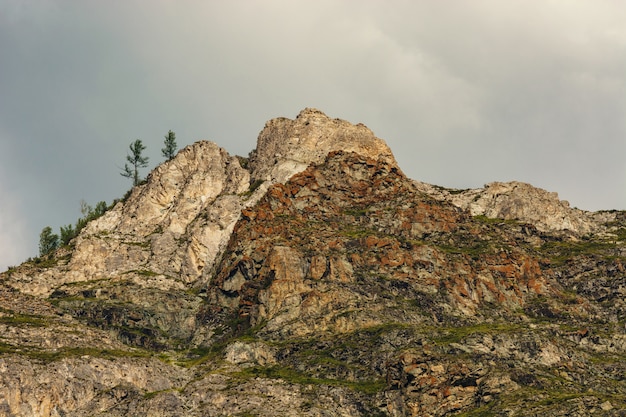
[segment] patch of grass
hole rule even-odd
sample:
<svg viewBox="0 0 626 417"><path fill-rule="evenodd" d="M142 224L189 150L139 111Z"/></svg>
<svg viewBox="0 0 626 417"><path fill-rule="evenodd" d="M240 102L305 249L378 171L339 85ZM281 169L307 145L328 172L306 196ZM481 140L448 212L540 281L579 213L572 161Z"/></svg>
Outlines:
<svg viewBox="0 0 626 417"><path fill-rule="evenodd" d="M87 356L107 359L124 358L141 358L150 357L152 353L136 350L130 351L118 349L102 349L87 347L82 348L78 347L79 348L69 348L61 350L61 351L53 356L54 360L66 357Z"/></svg>
<svg viewBox="0 0 626 417"><path fill-rule="evenodd" d="M547 398L541 399L535 405L546 406L554 405L559 403L577 398L585 397L590 395L590 393L582 393L552 392L547 393Z"/></svg>
<svg viewBox="0 0 626 417"><path fill-rule="evenodd" d="M520 330L521 326L519 324L511 323L481 323L474 325L457 327L437 328L431 329L432 340L439 345L447 345L451 343L458 343L471 336L478 334L492 334L511 333Z"/></svg>
<svg viewBox="0 0 626 417"><path fill-rule="evenodd" d="M314 378L288 367L282 366L274 366L268 367L254 366L235 373L235 376L242 378L256 378L258 377L272 379L281 379L289 383L300 385L326 385L338 387L344 387L362 393L371 395L379 392L384 389L386 385L384 381L380 380L355 381L321 378Z"/></svg>
<svg viewBox="0 0 626 417"><path fill-rule="evenodd" d="M243 196L248 197L251 195L263 184L264 180L258 179L256 180L250 184L248 191L247 190L244 194L243 192Z"/></svg>
<svg viewBox="0 0 626 417"><path fill-rule="evenodd" d="M161 234L163 233L163 226L161 225L157 225L157 227L151 232L149 236Z"/></svg>
<svg viewBox="0 0 626 417"><path fill-rule="evenodd" d="M57 265L59 260L56 258L51 254L50 254L43 257L37 257L33 259L32 260L32 264L37 267L39 268L43 268L45 269L53 267Z"/></svg>
<svg viewBox="0 0 626 417"><path fill-rule="evenodd" d="M589 362L596 365L622 364L626 363L626 354L615 353L601 352L600 353L596 352L588 352L589 358Z"/></svg>
<svg viewBox="0 0 626 417"><path fill-rule="evenodd" d="M580 241L562 241L548 242L541 246L539 250L552 261L555 265L562 265L573 258L586 255L589 256L596 256L598 255L609 258L613 255L607 252L615 248L615 245L607 242L588 240L582 240Z"/></svg>
<svg viewBox="0 0 626 417"><path fill-rule="evenodd" d="M621 228L616 231L617 239L617 240L621 242L626 242L626 228Z"/></svg>
<svg viewBox="0 0 626 417"><path fill-rule="evenodd" d="M473 244L461 246L461 245L438 244L436 247L446 253L456 255L467 255L474 259L478 259L481 255L494 252L494 249L490 243L486 241L474 241Z"/></svg>
<svg viewBox="0 0 626 417"><path fill-rule="evenodd" d="M0 355L5 354L9 354L16 353L18 349L14 346L1 341L0 342Z"/></svg>
<svg viewBox="0 0 626 417"><path fill-rule="evenodd" d="M353 209L348 209L344 210L344 214L356 217L361 217L366 215L368 211L367 209L363 208L358 209L356 208L351 208Z"/></svg>
<svg viewBox="0 0 626 417"><path fill-rule="evenodd" d="M0 342L0 354L16 354L25 356L33 360L45 363L50 363L67 358L87 356L97 358L109 359L122 358L139 358L150 357L152 353L136 350L130 351L118 349L101 349L89 347L69 347L56 350L44 350L33 348L12 346L5 343Z"/></svg>
<svg viewBox="0 0 626 417"><path fill-rule="evenodd" d="M160 275L159 273L149 270L136 270L132 272L134 272L142 276L151 277Z"/></svg>
<svg viewBox="0 0 626 417"><path fill-rule="evenodd" d="M173 389L169 388L171 389L166 389L148 392L146 392L143 396L144 399L147 400L154 398L160 394L169 392L173 392L177 390L175 389Z"/></svg>
<svg viewBox="0 0 626 417"><path fill-rule="evenodd" d="M473 219L481 223L486 224L503 224L501 223L510 224L517 224L518 222L517 220L513 219L494 218L488 217L484 215L475 215L477 216L473 216Z"/></svg>
<svg viewBox="0 0 626 417"><path fill-rule="evenodd" d="M149 241L139 242L131 241L130 241L123 242L123 243L130 246L136 246L142 248L150 248L151 245Z"/></svg>
<svg viewBox="0 0 626 417"><path fill-rule="evenodd" d="M203 346L190 349L185 352L185 357L177 360L175 364L187 368L191 368L208 362L217 360L221 358L224 350L227 346L227 342L217 342L209 346Z"/></svg>
<svg viewBox="0 0 626 417"><path fill-rule="evenodd" d="M370 229L352 226L351 225L347 225L340 230L340 234L348 238L354 239L363 238L372 235L376 235L377 233Z"/></svg>
<svg viewBox="0 0 626 417"><path fill-rule="evenodd" d="M95 284L99 284L103 283L107 281L112 281L112 279L110 278L97 278L99 279L95 279L86 281L80 281L70 282L63 284L63 287L75 288L86 287L91 286ZM119 283L117 282L114 284L116 285Z"/></svg>
<svg viewBox="0 0 626 417"><path fill-rule="evenodd" d="M47 321L42 316L28 315L16 313L8 313L10 314L0 316L0 323L12 326L23 326L23 325L35 327L43 327L47 325Z"/></svg>
<svg viewBox="0 0 626 417"><path fill-rule="evenodd" d="M448 192L452 195L461 194L465 192L471 190L469 189L447 189Z"/></svg>
<svg viewBox="0 0 626 417"><path fill-rule="evenodd" d="M433 185L434 188L444 192L446 192L452 195L459 194L463 193L470 190L471 189L462 189L448 188L443 186L437 185Z"/></svg>
<svg viewBox="0 0 626 417"><path fill-rule="evenodd" d="M394 322L387 322L382 324L362 328L356 331L356 332L368 335L369 336L379 336L384 333L386 333L393 330L404 329L411 327L410 325L404 323Z"/></svg>
<svg viewBox="0 0 626 417"><path fill-rule="evenodd" d="M108 236L112 233L108 230L102 230L93 235L92 236L99 238L103 238Z"/></svg>

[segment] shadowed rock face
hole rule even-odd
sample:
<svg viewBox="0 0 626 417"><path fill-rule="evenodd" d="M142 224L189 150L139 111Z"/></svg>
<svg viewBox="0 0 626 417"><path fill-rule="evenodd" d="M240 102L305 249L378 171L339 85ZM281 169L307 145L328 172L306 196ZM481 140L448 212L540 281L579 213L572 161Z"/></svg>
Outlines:
<svg viewBox="0 0 626 417"><path fill-rule="evenodd" d="M182 150L174 159L157 167L143 184L103 216L89 223L72 245L43 260L29 262L0 275L0 416L174 416L237 415L344 416L545 415L619 415L625 409L626 307L626 215L622 212L589 213L570 208L555 195L522 183L493 183L480 190L451 190L406 179L386 144L364 126L330 118L316 109L305 109L293 120L282 118L268 121L249 160L235 157L211 142L201 141Z"/></svg>

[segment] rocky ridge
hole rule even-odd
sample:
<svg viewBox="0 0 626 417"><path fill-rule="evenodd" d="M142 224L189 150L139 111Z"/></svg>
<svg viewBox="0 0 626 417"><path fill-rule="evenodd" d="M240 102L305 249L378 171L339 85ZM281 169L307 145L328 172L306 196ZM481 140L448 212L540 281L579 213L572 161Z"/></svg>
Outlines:
<svg viewBox="0 0 626 417"><path fill-rule="evenodd" d="M626 406L625 361L626 215L622 212L590 213L571 208L556 195L521 183L493 183L480 190L452 190L412 181L401 172L388 146L364 126L328 117L316 109L305 109L293 120L281 118L267 122L249 159L231 156L212 142L201 141L182 150L174 159L159 166L128 198L88 225L74 242L41 262L26 263L0 275L0 416L234 415L350 416L537 415L622 415Z"/></svg>
<svg viewBox="0 0 626 417"><path fill-rule="evenodd" d="M542 231L567 231L576 235L583 235L588 233L601 231L603 224L613 219L610 213L591 213L570 207L567 201L559 199L557 193L544 190L522 182L513 181L508 183L496 182L490 183L479 189L460 190L443 188L420 182L415 182L419 189L434 197L451 203L469 212L474 216L481 215L491 218L499 218L507 220L518 220L532 224Z"/></svg>

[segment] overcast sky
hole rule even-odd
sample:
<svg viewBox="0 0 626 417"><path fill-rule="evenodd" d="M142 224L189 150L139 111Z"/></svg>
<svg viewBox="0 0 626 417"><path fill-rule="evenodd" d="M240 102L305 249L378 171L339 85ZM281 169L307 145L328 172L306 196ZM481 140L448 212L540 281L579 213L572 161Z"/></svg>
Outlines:
<svg viewBox="0 0 626 417"><path fill-rule="evenodd" d="M626 209L626 3L620 0L504 1L260 0L256 1L76 0L0 0L0 271L37 254L40 229L49 224L57 234L60 225L73 224L80 215L80 200L93 204L122 197L132 184L119 173L131 142L140 138L148 148L151 169L160 163L164 134L173 129L180 148L201 139L213 140L232 154L246 155L256 146L256 137L267 119L281 116L293 118L305 107L317 107L328 115L365 124L390 145L403 171L411 178L448 187L477 188L488 182L518 180L555 192L573 206L587 210Z"/></svg>

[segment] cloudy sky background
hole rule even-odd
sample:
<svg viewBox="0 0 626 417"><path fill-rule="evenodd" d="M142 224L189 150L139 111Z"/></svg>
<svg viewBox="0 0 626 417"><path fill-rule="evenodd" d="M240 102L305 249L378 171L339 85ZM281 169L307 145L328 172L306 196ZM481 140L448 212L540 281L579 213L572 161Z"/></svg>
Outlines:
<svg viewBox="0 0 626 417"><path fill-rule="evenodd" d="M586 210L626 209L626 3L620 0L558 1L474 0L460 1L288 0L238 1L92 0L0 0L0 270L36 255L41 228L73 224L80 215L80 200L93 204L122 197L131 183L119 175L130 143L139 137L148 148L151 169L160 163L164 134L173 129L180 148L201 139L213 140L233 154L246 155L255 147L258 134L267 119L282 116L294 118L303 107L317 107L330 116L365 124L390 145L403 171L412 178L454 188L478 188L489 182L519 180L555 192L575 206Z"/></svg>

